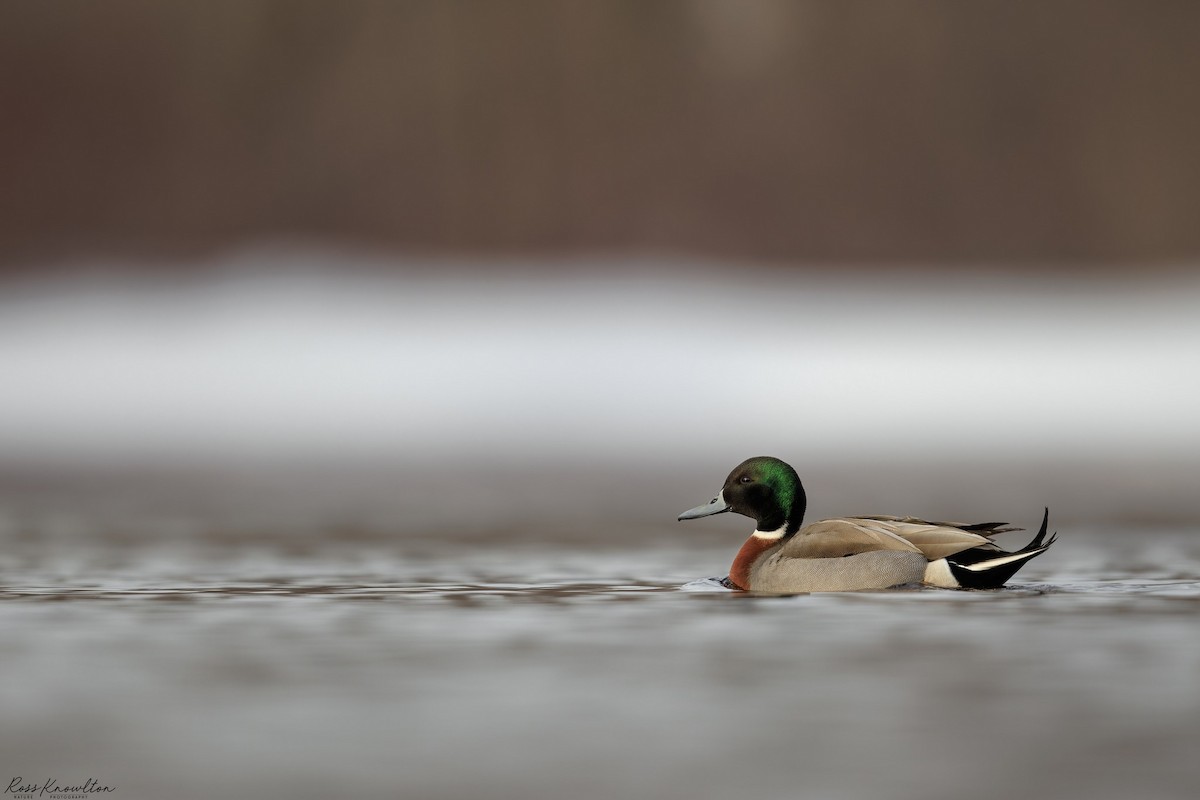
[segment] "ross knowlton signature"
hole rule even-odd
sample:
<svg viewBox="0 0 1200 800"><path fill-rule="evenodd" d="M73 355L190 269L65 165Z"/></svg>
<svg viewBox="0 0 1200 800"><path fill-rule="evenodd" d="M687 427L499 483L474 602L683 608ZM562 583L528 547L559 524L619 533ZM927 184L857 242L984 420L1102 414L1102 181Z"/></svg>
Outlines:
<svg viewBox="0 0 1200 800"><path fill-rule="evenodd" d="M93 795L115 792L115 787L104 786L91 778L80 784L61 784L57 779L49 778L41 783L27 781L18 775L9 782L4 794L12 796L12 800L28 800L34 798L47 798L51 800L73 800L77 798L87 798Z"/></svg>

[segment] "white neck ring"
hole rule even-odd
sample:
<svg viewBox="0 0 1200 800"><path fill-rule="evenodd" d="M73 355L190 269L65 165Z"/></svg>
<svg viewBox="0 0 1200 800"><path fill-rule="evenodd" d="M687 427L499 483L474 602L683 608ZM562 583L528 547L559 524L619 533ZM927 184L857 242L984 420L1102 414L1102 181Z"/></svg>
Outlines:
<svg viewBox="0 0 1200 800"><path fill-rule="evenodd" d="M786 522L781 527L773 531L759 531L757 530L751 535L756 538L766 540L777 540L783 537L786 531L787 525Z"/></svg>

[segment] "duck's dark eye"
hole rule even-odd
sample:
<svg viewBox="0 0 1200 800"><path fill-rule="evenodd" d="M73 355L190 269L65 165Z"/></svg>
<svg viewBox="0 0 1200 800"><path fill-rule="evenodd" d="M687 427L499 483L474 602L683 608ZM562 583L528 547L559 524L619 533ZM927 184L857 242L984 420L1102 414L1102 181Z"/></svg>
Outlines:
<svg viewBox="0 0 1200 800"><path fill-rule="evenodd" d="M743 476L739 479L741 483L746 484L752 482L753 479L749 476Z"/></svg>

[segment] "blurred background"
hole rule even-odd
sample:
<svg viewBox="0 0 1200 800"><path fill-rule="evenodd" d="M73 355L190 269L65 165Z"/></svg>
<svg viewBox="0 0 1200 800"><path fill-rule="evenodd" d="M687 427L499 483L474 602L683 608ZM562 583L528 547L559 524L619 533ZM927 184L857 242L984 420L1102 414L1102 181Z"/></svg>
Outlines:
<svg viewBox="0 0 1200 800"><path fill-rule="evenodd" d="M1049 2L1028 9L1001 2L835 3L808 2L392 3L241 2L172 7L126 0L67 9L39 3L8 3L3 11L3 201L0 250L10 270L111 255L195 270L195 260L248 242L297 238L403 253L472 253L488 258L644 252L723 262L765 261L785 267L856 263L936 265L954 271L984 267L1160 269L1192 259L1200 243L1194 212L1200 199L1198 11L1188 4Z"/></svg>
<svg viewBox="0 0 1200 800"><path fill-rule="evenodd" d="M906 650L886 613L824 599L808 620L844 660L805 662L811 651L775 651L793 608L750 616L694 604L612 616L585 605L560 618L455 591L378 609L248 602L243 591L328 593L396 582L400 589L557 580L664 588L725 570L746 520L674 525L676 513L710 499L732 467L753 454L783 457L805 478L812 516L883 513L1035 523L1046 504L1063 540L1021 577L1107 579L1194 574L1194 495L1200 483L1200 5L1184 2L551 2L105 2L0 5L0 587L89 602L7 610L0 651L16 676L0 694L10 726L0 738L0 770L80 768L137 796L209 796L200 750L214 747L227 784L263 796L392 795L380 742L396 740L421 797L676 796L733 780L763 796L795 796L783 742L807 742L801 765L825 798L947 796L968 781L1008 797L1004 776L950 768L931 788L919 753L893 749L914 715L930 721L931 751L962 751L976 720L887 704L879 674L899 653L909 695L939 697L946 680L1002 724L978 749L1027 766L1045 795L1071 794L1063 763L1091 776L1090 797L1185 797L1193 784L1172 743L1194 740L1196 704L1185 705L1198 654L1160 646L1177 633L1164 621L1139 627L1144 639L1086 638L1134 608L1064 618L1028 651L999 652L947 613L954 640ZM834 681L795 715L759 693L763 738L738 764L714 758L726 741L696 716L744 672L775 688L800 665ZM914 765L901 787L849 763L829 739L793 729L806 717L850 738L844 702L869 704L885 723L858 745L872 758ZM446 754L489 750L501 732L466 707L525 723L472 772ZM1128 747L1148 774L1123 780L1090 759ZM566 714L600 720L579 738L546 737ZM938 671L954 660L976 663L984 688ZM339 744L315 735L340 723L356 732ZM656 731L649 750L613 731ZM1082 662L1116 665L1075 685ZM1176 670L1153 681L1137 670L1164 663ZM229 601L215 611L184 585ZM541 751L568 766L540 774Z"/></svg>
<svg viewBox="0 0 1200 800"><path fill-rule="evenodd" d="M888 484L924 514L958 511L955 498L998 487L1019 506L1041 506L1047 479L1067 514L1164 514L1198 475L1197 253L1200 236L1199 12L1190 4L1052 2L1018 10L1009 4L764 2L562 3L219 3L193 7L134 2L4 5L0 54L0 288L0 476L28 503L31 484L132 479L131 503L151 502L127 471L195 468L183 482L222 481L234 466L267 461L234 479L277 482L281 466L321 487L356 468L380 485L379 503L448 472L511 503L491 502L492 516L534 514L571 490L594 491L575 466L622 481L635 469L714 485L742 457L765 451L797 462L841 512L889 501ZM497 486L497 468L528 467L556 491ZM862 495L845 495L845 477L874 464L893 477ZM904 483L915 459L944 476Z"/></svg>

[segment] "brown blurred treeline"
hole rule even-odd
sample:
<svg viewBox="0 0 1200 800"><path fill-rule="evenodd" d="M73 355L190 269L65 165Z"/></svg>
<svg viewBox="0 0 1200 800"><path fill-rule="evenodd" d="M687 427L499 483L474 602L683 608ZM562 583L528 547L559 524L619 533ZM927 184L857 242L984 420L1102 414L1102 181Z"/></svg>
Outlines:
<svg viewBox="0 0 1200 800"><path fill-rule="evenodd" d="M427 252L501 253L633 250L793 262L1088 263L1179 263L1200 253L1200 2L886 2L747 0L588 2L308 2L277 0L222 2L13 2L0 7L0 263L15 267L62 256L191 254L258 239L301 237Z"/></svg>

